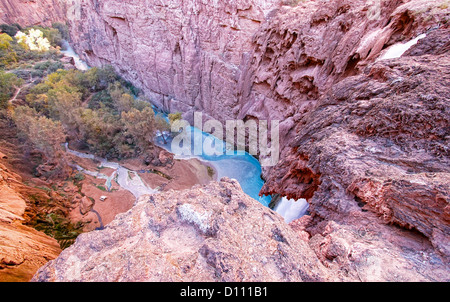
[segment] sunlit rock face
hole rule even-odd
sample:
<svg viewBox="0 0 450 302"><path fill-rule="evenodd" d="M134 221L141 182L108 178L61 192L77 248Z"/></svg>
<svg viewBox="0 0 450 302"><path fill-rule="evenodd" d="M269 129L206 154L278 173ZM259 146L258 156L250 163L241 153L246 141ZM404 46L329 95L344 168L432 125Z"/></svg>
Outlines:
<svg viewBox="0 0 450 302"><path fill-rule="evenodd" d="M50 237L45 234L25 225L26 223L24 218L27 205L26 201L20 193L23 189L31 191L34 189L25 186L21 177L13 171L7 168L3 163L3 159L8 157L0 152L0 256L0 282L25 282L30 280L39 267L43 265L49 260L56 258L61 251L59 244L55 239Z"/></svg>

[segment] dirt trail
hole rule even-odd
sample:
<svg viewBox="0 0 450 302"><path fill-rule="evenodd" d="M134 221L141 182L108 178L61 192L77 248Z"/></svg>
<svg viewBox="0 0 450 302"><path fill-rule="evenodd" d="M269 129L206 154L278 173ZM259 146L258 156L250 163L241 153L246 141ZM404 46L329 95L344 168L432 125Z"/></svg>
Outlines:
<svg viewBox="0 0 450 302"><path fill-rule="evenodd" d="M13 105L13 103L17 98L17 97L20 93L23 90L21 89L27 88L33 84L34 84L34 80L30 73L30 81L20 87L13 86L16 88L16 91L14 95L8 102L9 104Z"/></svg>

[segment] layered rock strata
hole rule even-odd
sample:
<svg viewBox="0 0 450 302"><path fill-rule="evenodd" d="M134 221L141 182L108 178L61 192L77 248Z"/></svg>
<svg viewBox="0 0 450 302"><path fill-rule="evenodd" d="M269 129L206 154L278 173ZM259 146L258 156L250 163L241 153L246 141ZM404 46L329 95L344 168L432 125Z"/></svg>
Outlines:
<svg viewBox="0 0 450 302"><path fill-rule="evenodd" d="M58 256L61 251L59 244L56 240L24 224L25 220L24 217L27 205L22 195L19 192L23 186L21 177L15 173L9 170L6 166L1 163L2 159L0 155L0 282L21 282L30 280L39 267Z"/></svg>

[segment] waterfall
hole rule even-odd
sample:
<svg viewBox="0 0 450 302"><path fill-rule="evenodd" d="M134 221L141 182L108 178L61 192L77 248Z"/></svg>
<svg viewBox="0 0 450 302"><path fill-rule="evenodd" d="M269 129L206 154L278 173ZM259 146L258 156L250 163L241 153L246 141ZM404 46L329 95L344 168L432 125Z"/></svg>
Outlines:
<svg viewBox="0 0 450 302"><path fill-rule="evenodd" d="M274 210L279 214L285 219L286 223L289 223L295 220L300 218L306 214L309 207L309 205L305 199L293 200L295 199L290 199L283 197L277 205Z"/></svg>
<svg viewBox="0 0 450 302"><path fill-rule="evenodd" d="M420 40L426 37L426 34L422 34L420 35L414 39L406 43L400 43L393 45L389 48L388 49L383 56L378 59L379 60L383 60L397 58L401 57L403 54Z"/></svg>
<svg viewBox="0 0 450 302"><path fill-rule="evenodd" d="M67 41L63 41L62 44L62 45L65 50L61 50L61 53L68 57L72 57L74 60L75 66L78 70L85 71L89 69L89 67L86 62L82 61L79 56L78 56L70 45Z"/></svg>

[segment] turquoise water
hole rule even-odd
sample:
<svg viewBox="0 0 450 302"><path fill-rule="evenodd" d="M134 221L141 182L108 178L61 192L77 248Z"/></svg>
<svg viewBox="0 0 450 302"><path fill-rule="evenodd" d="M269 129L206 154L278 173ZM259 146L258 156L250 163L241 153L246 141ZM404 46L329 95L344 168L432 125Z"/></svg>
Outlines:
<svg viewBox="0 0 450 302"><path fill-rule="evenodd" d="M201 131L197 128L190 126L191 138L191 146L184 146L180 145L180 147L185 147L185 154L177 154L176 150L171 149L172 140L168 140L164 146L162 138L158 139L158 144L166 150L175 154L179 158L185 159L190 158L197 158L203 161L207 162L215 168L218 175L217 176L219 180L223 177L233 178L237 180L246 194L255 199L265 206L268 206L272 198L271 196L264 196L260 197L259 193L264 184L264 182L261 176L262 171L261 166L258 160L247 152L241 151L232 151L226 152L226 144L221 140L207 133ZM207 145L218 151L222 151L223 155L211 154L208 148L201 148L199 154L194 155L194 141L200 142L201 139L201 145L205 145L205 140ZM231 152L233 154L227 154Z"/></svg>

